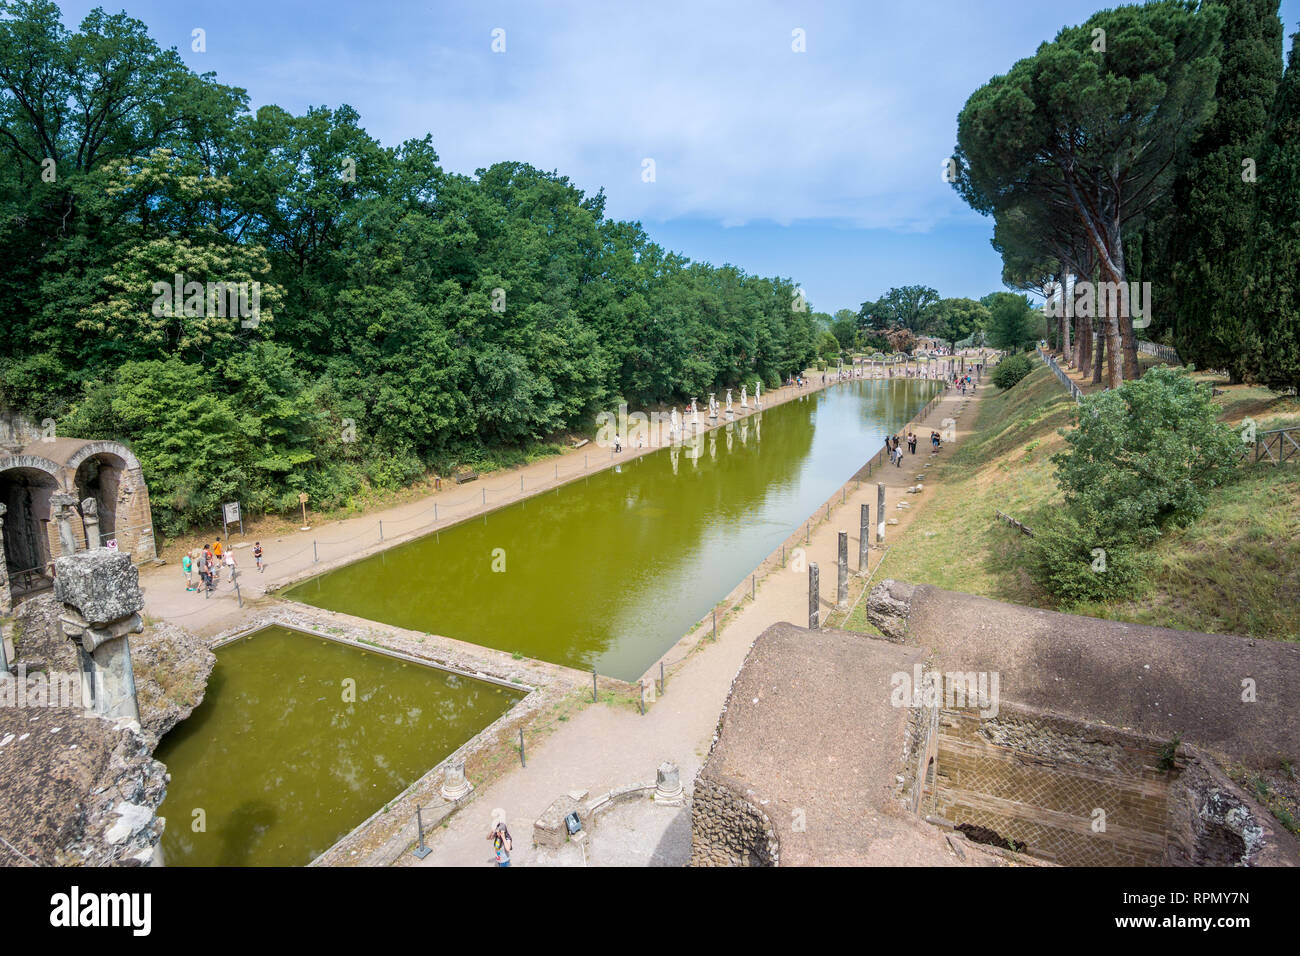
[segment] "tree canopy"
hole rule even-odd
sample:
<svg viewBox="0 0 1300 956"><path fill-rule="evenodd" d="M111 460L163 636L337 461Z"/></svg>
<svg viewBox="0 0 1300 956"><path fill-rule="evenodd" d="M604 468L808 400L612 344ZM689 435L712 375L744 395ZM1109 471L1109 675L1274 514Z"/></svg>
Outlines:
<svg viewBox="0 0 1300 956"><path fill-rule="evenodd" d="M603 192L588 193L562 175L507 161L462 176L442 169L430 135L387 146L369 136L351 106L315 106L298 116L271 104L251 113L246 92L187 69L174 50L161 49L138 20L94 10L72 31L49 0L0 0L0 257L0 286L9 308L0 330L0 389L6 402L36 417L55 417L61 434L123 440L137 452L150 477L163 530L215 515L215 502L239 497L249 510L292 508L301 490L321 504L343 501L367 486L392 487L434 468L528 446L590 422L595 412L622 399L635 405L675 401L759 378L769 385L806 366L824 344L794 281L691 261L656 244L638 223L608 219ZM214 285L258 289L261 307L254 320L203 307ZM183 295L158 294L179 282Z"/></svg>

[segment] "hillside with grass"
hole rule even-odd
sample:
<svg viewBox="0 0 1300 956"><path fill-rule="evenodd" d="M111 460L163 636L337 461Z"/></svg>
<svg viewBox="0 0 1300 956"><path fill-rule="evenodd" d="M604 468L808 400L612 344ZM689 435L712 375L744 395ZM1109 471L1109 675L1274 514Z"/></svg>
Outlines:
<svg viewBox="0 0 1300 956"><path fill-rule="evenodd" d="M1027 537L994 516L998 510L1035 529L1063 502L1050 456L1066 447L1059 430L1070 427L1075 405L1050 371L1039 363L1021 383L981 400L974 433L936 466L933 496L908 532L888 553L880 575L1044 608L1151 625L1300 642L1300 464L1242 464L1237 481L1210 491L1208 508L1191 526L1165 529L1146 553L1151 562L1136 596L1122 601L1065 605L1034 583L1027 568ZM1235 423L1250 415L1261 430L1300 423L1300 402L1258 388L1237 385L1215 397L1222 420ZM1198 375L1197 379L1211 385L1213 376Z"/></svg>

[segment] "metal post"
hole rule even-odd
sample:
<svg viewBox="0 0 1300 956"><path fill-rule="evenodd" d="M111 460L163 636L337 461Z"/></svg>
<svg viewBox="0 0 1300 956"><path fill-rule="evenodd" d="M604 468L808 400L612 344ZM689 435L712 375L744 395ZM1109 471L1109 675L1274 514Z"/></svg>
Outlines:
<svg viewBox="0 0 1300 956"><path fill-rule="evenodd" d="M819 625L819 571L817 563L809 563L808 605L808 625L810 629L817 629Z"/></svg>
<svg viewBox="0 0 1300 956"><path fill-rule="evenodd" d="M885 487L884 483L877 483L878 495L877 512L877 531L876 540L877 544L883 544L885 535Z"/></svg>
<svg viewBox="0 0 1300 956"><path fill-rule="evenodd" d="M521 766L526 769L525 741L524 738L524 732L522 726L519 729L519 742L521 761Z"/></svg>
<svg viewBox="0 0 1300 956"><path fill-rule="evenodd" d="M431 849L425 844L423 827L422 822L422 808L417 804L417 825L419 838L417 847L413 851L413 855L422 860L431 853Z"/></svg>
<svg viewBox="0 0 1300 956"><path fill-rule="evenodd" d="M756 599L756 574L751 574L751 599Z"/></svg>
<svg viewBox="0 0 1300 956"><path fill-rule="evenodd" d="M318 555L317 542L313 539L313 552L314 556L313 563L318 563L319 560Z"/></svg>
<svg viewBox="0 0 1300 956"><path fill-rule="evenodd" d="M870 504L862 503L860 511L859 572L866 572L868 565L868 556L870 537Z"/></svg>
<svg viewBox="0 0 1300 956"><path fill-rule="evenodd" d="M486 504L486 490L485 486L481 488L482 496L482 502L485 507Z"/></svg>
<svg viewBox="0 0 1300 956"><path fill-rule="evenodd" d="M593 702L596 702L598 698L597 693L597 672L595 667L593 666L592 670L593 686Z"/></svg>
<svg viewBox="0 0 1300 956"><path fill-rule="evenodd" d="M438 516L437 509L438 507L436 501L433 507L434 518L435 524L438 520Z"/></svg>
<svg viewBox="0 0 1300 956"><path fill-rule="evenodd" d="M716 642L717 634L717 615L716 608L714 608L712 612L712 637Z"/></svg>
<svg viewBox="0 0 1300 956"><path fill-rule="evenodd" d="M781 566L783 569L786 565L785 554L785 547L784 542L781 547Z"/></svg>
<svg viewBox="0 0 1300 956"><path fill-rule="evenodd" d="M640 701L639 702L641 716L644 716L645 712L644 687L644 682L639 682Z"/></svg>
<svg viewBox="0 0 1300 956"><path fill-rule="evenodd" d="M663 695L666 689L665 666L663 661L661 658L660 665L660 677L658 694Z"/></svg>
<svg viewBox="0 0 1300 956"><path fill-rule="evenodd" d="M379 537L382 542L384 538L383 532L382 520L379 520Z"/></svg>

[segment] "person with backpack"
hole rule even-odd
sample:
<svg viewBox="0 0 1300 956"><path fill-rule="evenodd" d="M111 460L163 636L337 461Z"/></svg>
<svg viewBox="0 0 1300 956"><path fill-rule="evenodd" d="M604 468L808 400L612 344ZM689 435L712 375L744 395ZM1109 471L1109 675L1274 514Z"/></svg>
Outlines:
<svg viewBox="0 0 1300 956"><path fill-rule="evenodd" d="M257 570L261 573L265 570L263 562L263 550L260 541L254 543L253 553Z"/></svg>

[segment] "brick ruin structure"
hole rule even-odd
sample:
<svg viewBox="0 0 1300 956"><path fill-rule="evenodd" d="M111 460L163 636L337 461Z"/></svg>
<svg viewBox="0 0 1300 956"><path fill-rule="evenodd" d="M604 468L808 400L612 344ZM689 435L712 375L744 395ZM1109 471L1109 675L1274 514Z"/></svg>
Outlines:
<svg viewBox="0 0 1300 956"><path fill-rule="evenodd" d="M1300 763L1300 647L1290 643L1173 630L1046 611L889 579L868 595L867 617L883 637L775 624L757 638L733 685L709 756L696 781L692 806L692 866L867 865L1300 866L1300 841L1231 774L1263 772Z"/></svg>
<svg viewBox="0 0 1300 956"><path fill-rule="evenodd" d="M0 416L0 614L8 614L18 601L53 588L53 566L58 558L101 547L128 555L135 566L157 558L148 491L138 459L123 445L118 442L60 438L45 434L9 412Z"/></svg>

